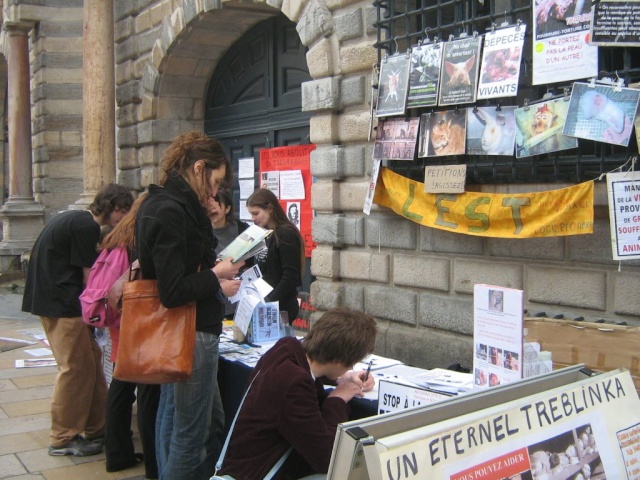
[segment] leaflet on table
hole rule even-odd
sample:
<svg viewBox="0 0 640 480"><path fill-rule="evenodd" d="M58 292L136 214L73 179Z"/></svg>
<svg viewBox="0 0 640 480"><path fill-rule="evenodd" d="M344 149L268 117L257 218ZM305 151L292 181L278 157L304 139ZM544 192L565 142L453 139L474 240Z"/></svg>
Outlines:
<svg viewBox="0 0 640 480"><path fill-rule="evenodd" d="M251 285L245 288L241 299L238 304L234 317L234 325L241 330L243 334L246 334L252 319L253 312L257 305L263 301L256 289Z"/></svg>
<svg viewBox="0 0 640 480"><path fill-rule="evenodd" d="M217 257L222 260L229 258L234 262L242 261L255 255L261 251L266 249L265 239L272 233L272 230L264 229L256 225L251 225L233 240Z"/></svg>
<svg viewBox="0 0 640 480"><path fill-rule="evenodd" d="M474 379L472 374L437 368L436 369L426 370L411 376L404 378L414 384L434 390L455 394L462 393L472 390L474 386Z"/></svg>
<svg viewBox="0 0 640 480"><path fill-rule="evenodd" d="M366 357L360 362L354 365L353 370L356 371L363 370L367 370L371 362L371 371L373 371L388 367L394 365L403 364L400 360L393 359L373 354L371 354Z"/></svg>

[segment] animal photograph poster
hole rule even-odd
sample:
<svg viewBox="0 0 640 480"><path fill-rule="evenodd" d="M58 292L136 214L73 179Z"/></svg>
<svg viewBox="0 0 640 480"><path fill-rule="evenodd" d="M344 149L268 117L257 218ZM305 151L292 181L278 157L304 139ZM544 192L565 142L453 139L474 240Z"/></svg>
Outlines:
<svg viewBox="0 0 640 480"><path fill-rule="evenodd" d="M410 108L435 106L437 103L437 97L440 80L440 74L442 58L443 42L425 44L412 48L411 55L411 65L409 77L409 90L407 102L407 107Z"/></svg>
<svg viewBox="0 0 640 480"><path fill-rule="evenodd" d="M427 131L428 142L421 140L420 145L427 144L427 152L426 157L432 157L452 155L461 155L465 153L466 139L466 117L463 111L446 110L423 115L424 124Z"/></svg>
<svg viewBox="0 0 640 480"><path fill-rule="evenodd" d="M583 83L574 83L566 122L562 134L586 139L623 146L627 146L629 142L640 96L640 90L614 87L606 85L594 85Z"/></svg>
<svg viewBox="0 0 640 480"><path fill-rule="evenodd" d="M467 154L493 155L513 155L516 135L515 120L514 112L516 107L510 106L503 107L476 107L467 109Z"/></svg>
<svg viewBox="0 0 640 480"><path fill-rule="evenodd" d="M474 36L445 43L443 47L443 61L438 106L472 103L476 101L476 92L482 36Z"/></svg>
<svg viewBox="0 0 640 480"><path fill-rule="evenodd" d="M480 78L478 86L477 99L484 99L503 97L517 96L521 57L526 28L525 24L491 31L484 35L484 44L482 62L480 69Z"/></svg>
<svg viewBox="0 0 640 480"><path fill-rule="evenodd" d="M413 160L418 133L419 121L419 117L413 117L409 118L396 118L380 120L376 129L373 159L395 160Z"/></svg>
<svg viewBox="0 0 640 480"><path fill-rule="evenodd" d="M591 18L591 2L584 0L534 0L533 5L533 85L538 85L590 78L598 76L598 51L596 46L589 45L589 34Z"/></svg>
<svg viewBox="0 0 640 480"><path fill-rule="evenodd" d="M382 117L400 115L404 114L405 110L407 96L409 76L410 58L409 54L395 54L397 55L388 56L383 59L380 71L376 117Z"/></svg>
<svg viewBox="0 0 640 480"><path fill-rule="evenodd" d="M533 105L516 109L515 114L517 131L516 136L516 158L520 158L575 148L579 145L577 138L564 135L562 133L566 120L569 107L569 96L537 103Z"/></svg>

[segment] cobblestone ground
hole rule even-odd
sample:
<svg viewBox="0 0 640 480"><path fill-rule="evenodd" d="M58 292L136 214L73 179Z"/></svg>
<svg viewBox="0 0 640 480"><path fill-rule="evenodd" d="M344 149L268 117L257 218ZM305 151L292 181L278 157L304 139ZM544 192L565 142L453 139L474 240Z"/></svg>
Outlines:
<svg viewBox="0 0 640 480"><path fill-rule="evenodd" d="M7 351L0 352L0 479L25 480L83 480L94 479L117 480L115 479L144 480L144 469L143 464L121 472L106 473L104 454L81 458L69 456L53 457L47 454L50 420L50 404L57 367L15 368L15 359L37 358L24 351L47 346L41 343ZM22 296L22 281L0 283L0 337L6 337L33 340L31 336L19 331L42 330L39 318L20 311ZM139 439L134 420L134 440L140 452Z"/></svg>

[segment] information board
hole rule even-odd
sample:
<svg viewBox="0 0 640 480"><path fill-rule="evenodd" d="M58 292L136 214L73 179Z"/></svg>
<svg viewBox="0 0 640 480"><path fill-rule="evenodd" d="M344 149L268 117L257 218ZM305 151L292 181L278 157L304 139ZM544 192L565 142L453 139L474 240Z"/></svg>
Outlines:
<svg viewBox="0 0 640 480"><path fill-rule="evenodd" d="M636 0L629 1L627 0L596 0L594 3L594 12L591 21L590 45L615 46L640 46L640 1Z"/></svg>
<svg viewBox="0 0 640 480"><path fill-rule="evenodd" d="M274 192L278 198L283 209L292 223L298 227L305 242L305 256L309 258L316 245L313 241L311 231L311 226L314 213L311 207L311 188L313 181L310 170L310 153L317 147L313 144L265 149L260 150L260 170L261 188L268 188Z"/></svg>

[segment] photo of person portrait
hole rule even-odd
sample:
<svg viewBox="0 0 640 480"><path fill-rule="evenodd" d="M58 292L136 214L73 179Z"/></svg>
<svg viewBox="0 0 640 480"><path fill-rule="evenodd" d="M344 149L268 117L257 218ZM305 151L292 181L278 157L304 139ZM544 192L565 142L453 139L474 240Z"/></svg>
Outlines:
<svg viewBox="0 0 640 480"><path fill-rule="evenodd" d="M290 222L295 225L300 230L300 202L287 202L287 216Z"/></svg>
<svg viewBox="0 0 640 480"><path fill-rule="evenodd" d="M515 352L507 351L505 349L504 356L504 368L513 371L520 371L519 364L519 354Z"/></svg>
<svg viewBox="0 0 640 480"><path fill-rule="evenodd" d="M502 312L504 307L503 303L504 297L504 292L500 290L489 290L488 306L489 310Z"/></svg>
<svg viewBox="0 0 640 480"><path fill-rule="evenodd" d="M572 148L577 148L578 144L577 138L565 135L562 133L566 120L570 102L564 97L541 102L527 107L515 109L516 127L516 157L519 158L565 150Z"/></svg>
<svg viewBox="0 0 640 480"><path fill-rule="evenodd" d="M503 353L502 349L495 347L490 347L489 350L489 360L490 364L498 366L503 367Z"/></svg>
<svg viewBox="0 0 640 480"><path fill-rule="evenodd" d="M495 386L500 385L500 380L499 376L495 373L490 373L489 378L489 386L491 387Z"/></svg>
<svg viewBox="0 0 640 480"><path fill-rule="evenodd" d="M624 146L628 146L637 109L640 95L640 90L599 85L593 85L575 82L573 86L566 122L562 134L575 137Z"/></svg>
<svg viewBox="0 0 640 480"><path fill-rule="evenodd" d="M478 386L485 386L487 383L487 376L485 371L476 368L474 373L474 377L475 385Z"/></svg>

